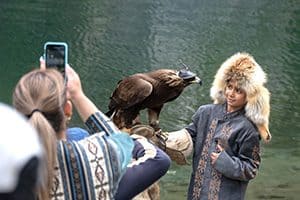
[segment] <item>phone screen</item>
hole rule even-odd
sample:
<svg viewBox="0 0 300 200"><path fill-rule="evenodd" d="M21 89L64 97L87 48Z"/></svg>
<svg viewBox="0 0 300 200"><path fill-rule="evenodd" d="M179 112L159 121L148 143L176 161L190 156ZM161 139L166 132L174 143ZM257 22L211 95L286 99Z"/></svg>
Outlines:
<svg viewBox="0 0 300 200"><path fill-rule="evenodd" d="M49 68L53 67L60 71L64 76L65 74L66 56L66 47L65 45L57 44L47 44L45 48L45 55L46 67L50 67Z"/></svg>

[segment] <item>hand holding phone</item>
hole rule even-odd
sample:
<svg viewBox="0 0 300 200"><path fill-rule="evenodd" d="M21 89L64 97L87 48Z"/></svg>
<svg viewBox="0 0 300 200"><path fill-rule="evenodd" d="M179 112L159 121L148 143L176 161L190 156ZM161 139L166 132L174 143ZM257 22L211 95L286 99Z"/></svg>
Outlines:
<svg viewBox="0 0 300 200"><path fill-rule="evenodd" d="M68 62L68 46L66 43L62 42L46 42L44 45L44 55L46 68L55 68L62 73L62 74L65 78L65 68Z"/></svg>

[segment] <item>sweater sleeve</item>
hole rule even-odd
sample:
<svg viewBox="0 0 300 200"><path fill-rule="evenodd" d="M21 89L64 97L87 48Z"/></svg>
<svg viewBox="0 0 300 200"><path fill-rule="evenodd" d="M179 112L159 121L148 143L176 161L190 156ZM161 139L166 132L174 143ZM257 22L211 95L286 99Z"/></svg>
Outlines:
<svg viewBox="0 0 300 200"><path fill-rule="evenodd" d="M105 134L108 135L115 132L119 132L119 130L109 118L102 113L103 112L98 111L90 116L86 121L85 124L86 125L88 129L90 134L92 134L102 132L104 131Z"/></svg>
<svg viewBox="0 0 300 200"><path fill-rule="evenodd" d="M193 141L193 143L195 143L197 134L197 127L200 116L203 110L202 106L201 108L200 106L196 112L192 117L192 121L185 129L187 130L191 137Z"/></svg>
<svg viewBox="0 0 300 200"><path fill-rule="evenodd" d="M166 173L170 166L170 159L167 154L166 154L161 150L148 142L146 138L138 136L134 139L135 144L133 152L132 151L133 161L128 164L127 169L125 173L120 182L117 192L116 196L116 200L126 200L132 198L144 190L151 185Z"/></svg>
<svg viewBox="0 0 300 200"><path fill-rule="evenodd" d="M237 156L230 156L226 151L222 151L219 156L214 166L216 169L218 171L228 178L244 181L248 181L256 176L259 167L260 161L260 156L259 135L252 133L247 135L247 136L240 145L240 149Z"/></svg>

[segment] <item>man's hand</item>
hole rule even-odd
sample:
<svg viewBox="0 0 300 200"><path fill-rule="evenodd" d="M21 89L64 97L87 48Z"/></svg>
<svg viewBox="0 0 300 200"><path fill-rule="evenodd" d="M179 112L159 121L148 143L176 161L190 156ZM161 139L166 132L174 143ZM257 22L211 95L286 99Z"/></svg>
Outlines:
<svg viewBox="0 0 300 200"><path fill-rule="evenodd" d="M211 156L210 154L212 165L214 165L220 154L224 149L220 144L217 144L216 149L216 151L211 153Z"/></svg>

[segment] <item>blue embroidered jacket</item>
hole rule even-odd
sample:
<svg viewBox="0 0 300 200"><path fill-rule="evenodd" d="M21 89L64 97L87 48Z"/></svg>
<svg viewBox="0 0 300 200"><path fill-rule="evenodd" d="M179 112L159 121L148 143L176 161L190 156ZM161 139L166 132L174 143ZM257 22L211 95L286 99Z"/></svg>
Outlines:
<svg viewBox="0 0 300 200"><path fill-rule="evenodd" d="M188 199L199 200L218 200L239 200L244 198L248 182L256 176L260 162L260 140L257 128L245 115L244 109L239 110L231 113L226 113L226 104L202 105L194 115L192 119L192 123L186 128L192 137L194 145L193 162L193 171L191 176L188 194ZM211 162L210 155L216 148L218 142L225 150L221 152L214 166Z"/></svg>

